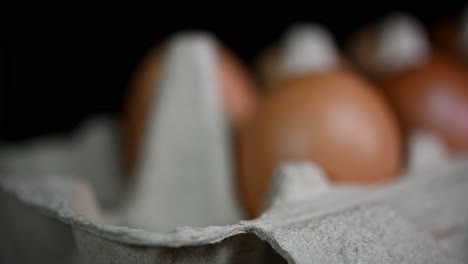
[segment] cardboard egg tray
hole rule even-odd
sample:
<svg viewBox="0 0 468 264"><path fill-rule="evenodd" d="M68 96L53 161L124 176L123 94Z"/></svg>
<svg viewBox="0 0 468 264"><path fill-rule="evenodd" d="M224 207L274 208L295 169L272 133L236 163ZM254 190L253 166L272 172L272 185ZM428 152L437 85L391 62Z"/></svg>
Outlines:
<svg viewBox="0 0 468 264"><path fill-rule="evenodd" d="M377 185L342 184L330 183L320 166L311 162L282 164L274 174L264 213L256 219L245 220L233 171L229 134L217 93L216 71L217 41L204 31L175 35L170 41L157 99L151 111L141 159L129 184L123 184L119 159L119 133L114 119L102 115L91 119L70 135L54 136L14 145L2 145L0 152L0 263L468 263L468 155L450 156L436 138L422 132L414 135L410 141L408 162L401 176L393 182Z"/></svg>

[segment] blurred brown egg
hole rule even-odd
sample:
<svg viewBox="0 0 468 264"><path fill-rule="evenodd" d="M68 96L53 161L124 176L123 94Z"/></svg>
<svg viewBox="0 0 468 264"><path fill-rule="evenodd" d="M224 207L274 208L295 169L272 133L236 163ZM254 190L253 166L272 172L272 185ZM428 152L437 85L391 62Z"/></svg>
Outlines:
<svg viewBox="0 0 468 264"><path fill-rule="evenodd" d="M468 76L462 67L457 64L451 59L445 56L439 55L433 55L429 62L395 74L386 77L379 80L379 82L395 108L398 112L401 120L405 128L410 131L423 129L431 131L435 133L442 138L453 151L459 151L468 150Z"/></svg>
<svg viewBox="0 0 468 264"><path fill-rule="evenodd" d="M141 142L143 137L150 108L154 100L158 85L161 70L163 66L165 47L156 47L147 54L135 72L133 79L129 87L129 92L122 116L122 151L125 171L129 174L132 170L138 158ZM251 116L255 110L259 97L258 97L256 85L245 67L237 57L228 50L220 47L219 52L219 86L222 90L222 96L226 115L236 135L237 132Z"/></svg>
<svg viewBox="0 0 468 264"><path fill-rule="evenodd" d="M367 73L381 87L397 113L407 134L421 130L430 131L442 138L453 151L468 150L468 78L465 69L455 59L432 50L426 34L425 28L414 17L399 14L389 16L380 23L357 34L354 39L354 50L351 54L355 63Z"/></svg>
<svg viewBox="0 0 468 264"><path fill-rule="evenodd" d="M264 204L265 196L275 169L283 163L308 161L318 163L333 181L364 182L370 183L388 180L398 175L401 165L401 149L400 132L395 117L386 101L371 84L353 72L337 65L333 69L327 64L322 71L315 64L308 73L297 74L276 82L274 89L270 89L258 111L242 135L240 145L240 185L247 210L251 217L258 215ZM312 52L307 55L312 59L316 58ZM310 40L304 40L304 46ZM332 61L324 58L323 62ZM324 49L313 49L320 52Z"/></svg>

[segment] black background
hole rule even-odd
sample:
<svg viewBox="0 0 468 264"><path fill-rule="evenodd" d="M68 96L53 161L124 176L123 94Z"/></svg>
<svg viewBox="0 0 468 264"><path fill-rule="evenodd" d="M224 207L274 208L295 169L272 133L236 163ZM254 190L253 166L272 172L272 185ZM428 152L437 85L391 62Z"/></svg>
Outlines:
<svg viewBox="0 0 468 264"><path fill-rule="evenodd" d="M268 4L254 9L234 2L226 2L194 8L181 3L175 8L155 7L121 8L119 12L112 11L111 7L101 10L73 7L61 11L47 10L36 11L30 6L31 14L23 14L6 20L0 32L0 140L16 141L51 133L59 133L71 131L84 119L97 112L105 112L118 115L127 91L127 84L134 68L147 50L173 32L183 29L208 29L249 64L261 49L276 39L289 24L301 21L312 21L321 23L329 27L340 46L349 34L360 26L392 11L404 11L414 14L429 26L445 15L456 13L465 5L465 1L426 1L406 3L397 3L393 1L376 1L372 4L354 2L346 4L331 1L311 3L303 7L283 1L275 6Z"/></svg>

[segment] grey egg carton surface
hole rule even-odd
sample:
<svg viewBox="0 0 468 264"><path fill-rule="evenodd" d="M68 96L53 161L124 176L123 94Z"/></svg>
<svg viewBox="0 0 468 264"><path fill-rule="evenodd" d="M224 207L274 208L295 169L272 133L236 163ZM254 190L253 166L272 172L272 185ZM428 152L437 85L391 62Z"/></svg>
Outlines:
<svg viewBox="0 0 468 264"><path fill-rule="evenodd" d="M222 112L216 84L217 41L203 32L175 36L170 43L162 79L158 89L158 101L152 110L143 151L143 158L129 184L123 184L119 160L119 135L116 123L111 117L96 117L87 121L72 134L39 139L19 145L3 145L0 149L0 262L9 263L388 263L468 263L468 160L466 155L450 156L437 139L423 132L415 134L410 140L407 167L395 181L378 185L341 184L330 183L320 167L312 162L282 164L274 175L263 214L256 219L245 220L233 174L229 134Z"/></svg>

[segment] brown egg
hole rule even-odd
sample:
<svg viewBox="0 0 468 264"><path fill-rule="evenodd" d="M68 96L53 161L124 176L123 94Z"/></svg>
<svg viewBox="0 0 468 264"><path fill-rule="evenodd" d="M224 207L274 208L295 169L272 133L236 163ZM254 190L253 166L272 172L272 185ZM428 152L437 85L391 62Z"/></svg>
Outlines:
<svg viewBox="0 0 468 264"><path fill-rule="evenodd" d="M152 103L154 103L154 95L157 91L160 72L163 66L165 47L156 47L148 53L136 71L133 80L130 84L128 98L123 112L122 123L122 151L125 171L129 174L138 158L141 143L145 129L149 110ZM249 73L236 56L226 49L222 48L219 54L219 81L225 108L225 112L230 123L234 129L234 134L248 120L255 110L259 98L257 93L256 86Z"/></svg>
<svg viewBox="0 0 468 264"><path fill-rule="evenodd" d="M417 20L410 16L399 14L389 16L381 22L358 33L353 40L354 48L354 61L381 87L397 113L407 134L420 130L430 131L442 138L453 151L468 150L468 81L465 69L454 59L436 52L432 50L424 28ZM448 38L450 32L446 32ZM363 44L367 43L366 49Z"/></svg>
<svg viewBox="0 0 468 264"><path fill-rule="evenodd" d="M335 181L368 182L386 181L397 175L401 165L401 147L400 136L396 121L388 105L370 84L348 70L336 70L324 73L310 74L280 83L268 96L242 137L240 148L240 183L248 213L252 216L256 216L264 203L264 197L275 169L284 162L301 161L316 162L325 170L330 179Z"/></svg>
<svg viewBox="0 0 468 264"><path fill-rule="evenodd" d="M468 76L462 67L457 64L450 58L440 55L434 55L429 62L395 74L380 79L379 82L388 96L397 111L402 122L407 131L420 130L422 129L431 131L442 137L450 148L454 151L468 150Z"/></svg>

